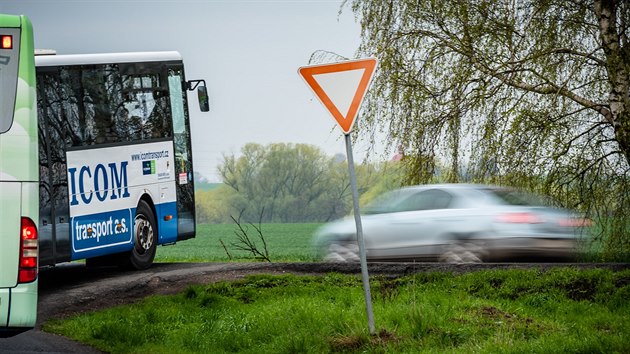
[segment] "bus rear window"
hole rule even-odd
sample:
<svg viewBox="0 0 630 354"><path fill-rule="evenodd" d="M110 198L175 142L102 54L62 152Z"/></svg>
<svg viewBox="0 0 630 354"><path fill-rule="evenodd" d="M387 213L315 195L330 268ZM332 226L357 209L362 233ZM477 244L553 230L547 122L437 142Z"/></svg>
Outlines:
<svg viewBox="0 0 630 354"><path fill-rule="evenodd" d="M11 38L11 45L9 46L0 46L0 134L9 130L12 124L14 115L17 86L17 80L19 56L19 46L20 30L13 28L0 28L0 35L4 38ZM2 48L7 47L7 49Z"/></svg>

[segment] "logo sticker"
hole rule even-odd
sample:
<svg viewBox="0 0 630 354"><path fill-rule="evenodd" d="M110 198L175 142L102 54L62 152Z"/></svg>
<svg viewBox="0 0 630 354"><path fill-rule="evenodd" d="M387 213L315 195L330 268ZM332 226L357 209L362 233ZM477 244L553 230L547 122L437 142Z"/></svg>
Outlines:
<svg viewBox="0 0 630 354"><path fill-rule="evenodd" d="M144 175L156 174L155 162L155 160L148 160L142 162L143 174Z"/></svg>

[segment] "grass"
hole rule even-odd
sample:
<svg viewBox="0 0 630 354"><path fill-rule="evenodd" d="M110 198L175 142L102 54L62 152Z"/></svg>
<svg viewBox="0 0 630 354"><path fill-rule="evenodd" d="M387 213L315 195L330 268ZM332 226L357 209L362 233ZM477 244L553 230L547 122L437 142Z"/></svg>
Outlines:
<svg viewBox="0 0 630 354"><path fill-rule="evenodd" d="M180 242L173 246L158 247L155 262L217 262L240 261L252 261L256 259L252 254L244 251L238 250L232 245L239 242L235 233L238 229L236 224L198 224L196 238ZM261 224L262 233L267 244L271 262L310 262L319 260L315 255L311 242L315 231L322 223L297 223L291 224L275 223ZM601 253L592 243L584 243L584 249L588 251L580 257L579 262L602 262ZM243 224L249 236L261 250L263 246L254 227L259 225Z"/></svg>
<svg viewBox="0 0 630 354"><path fill-rule="evenodd" d="M234 224L199 224L197 228L196 238L180 242L173 246L158 247L155 262L216 262L239 261L254 261L254 256L247 252L238 250L231 244L239 242L235 233L238 227ZM291 261L296 262L307 262L316 260L311 244L312 237L315 229L321 225L317 223L304 223L302 224L262 224L261 229L266 242L271 260L275 262ZM254 241L261 250L263 246L254 227L245 223L242 227L247 227L247 232L250 238ZM226 246L229 257L220 241Z"/></svg>
<svg viewBox="0 0 630 354"><path fill-rule="evenodd" d="M82 315L68 320L58 320L44 325L45 330L70 337L106 352L119 353L322 353L330 352L411 353L557 353L630 352L630 271L615 272L608 270L578 270L571 268L559 268L548 271L532 270L485 271L458 275L447 273L424 273L395 279L376 277L371 280L377 335L368 335L361 281L355 276L332 274L320 277L259 275L236 282L226 282L190 287L180 295L149 297L140 303Z"/></svg>

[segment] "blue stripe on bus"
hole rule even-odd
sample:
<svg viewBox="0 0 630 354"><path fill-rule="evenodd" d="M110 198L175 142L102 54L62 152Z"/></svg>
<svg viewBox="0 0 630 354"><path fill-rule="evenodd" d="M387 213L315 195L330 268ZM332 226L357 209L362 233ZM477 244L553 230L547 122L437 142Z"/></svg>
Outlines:
<svg viewBox="0 0 630 354"><path fill-rule="evenodd" d="M159 232L159 239L158 244L171 243L176 242L178 233L177 224L177 207L176 202L171 202L169 203L163 203L156 206L156 212L158 220L157 220Z"/></svg>
<svg viewBox="0 0 630 354"><path fill-rule="evenodd" d="M133 216L135 213L135 209L125 209L75 217L70 218L70 231L72 243L72 259L82 259L130 250L133 245Z"/></svg>
<svg viewBox="0 0 630 354"><path fill-rule="evenodd" d="M72 259L76 260L129 251L133 248L133 222L135 217L136 209L132 208L74 217L70 218L70 234L72 242ZM177 238L177 207L175 201L156 205L156 220L159 232L158 244L175 242Z"/></svg>

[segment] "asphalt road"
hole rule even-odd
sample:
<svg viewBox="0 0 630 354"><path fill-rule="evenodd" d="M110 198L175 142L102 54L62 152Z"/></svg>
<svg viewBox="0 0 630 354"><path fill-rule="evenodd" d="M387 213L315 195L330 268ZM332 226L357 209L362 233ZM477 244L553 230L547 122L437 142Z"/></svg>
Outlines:
<svg viewBox="0 0 630 354"><path fill-rule="evenodd" d="M0 338L0 353L99 353L98 351L63 337L41 331L41 324L48 320L136 301L153 294L173 294L181 291L191 284L196 284L227 280L235 280L251 274L281 274L286 273L315 275L333 272L352 274L360 274L360 266L355 264L311 263L178 263L156 264L146 271L122 271L116 268L87 268L82 264L72 263L41 271L39 278L39 290L38 323L35 329L10 338ZM548 268L568 265L583 268L609 268L617 270L630 269L630 264L456 264L422 263L378 263L369 265L370 276L378 274L393 276L398 276L427 271L448 271L457 273L489 269L512 268Z"/></svg>

